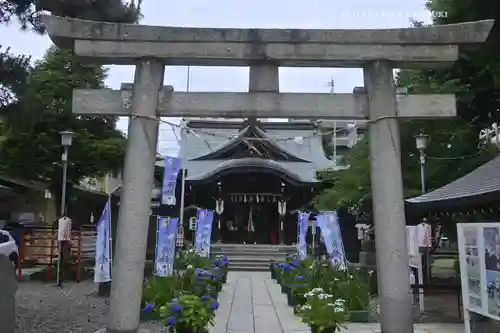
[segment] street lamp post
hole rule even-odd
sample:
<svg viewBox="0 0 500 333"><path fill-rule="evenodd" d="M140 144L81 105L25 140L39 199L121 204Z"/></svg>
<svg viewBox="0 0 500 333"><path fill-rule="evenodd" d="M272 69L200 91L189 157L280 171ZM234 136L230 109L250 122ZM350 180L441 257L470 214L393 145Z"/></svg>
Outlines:
<svg viewBox="0 0 500 333"><path fill-rule="evenodd" d="M425 167L426 159L425 150L427 147L428 140L428 136L424 134L421 133L415 136L416 143L416 147L419 151L420 155L420 165L421 187L421 194L425 194L426 190L425 181Z"/></svg>
<svg viewBox="0 0 500 333"><path fill-rule="evenodd" d="M420 167L421 189L421 194L426 194L425 174L425 170L426 156L425 151L427 147L428 141L428 136L422 133L415 135L416 147L419 152L420 156L419 161ZM426 279L429 284L431 277L430 262L430 249L427 245L424 250L425 260L426 274Z"/></svg>
<svg viewBox="0 0 500 333"><path fill-rule="evenodd" d="M62 185L61 191L61 195L60 218L62 218L66 213L66 193L67 177L68 155L68 151L72 143L74 133L69 131L60 131L61 139L61 144L64 150L61 158L63 166ZM62 281L61 277L62 273L62 269L61 269L63 257L63 241L58 240L58 255L57 278L57 285L62 287Z"/></svg>

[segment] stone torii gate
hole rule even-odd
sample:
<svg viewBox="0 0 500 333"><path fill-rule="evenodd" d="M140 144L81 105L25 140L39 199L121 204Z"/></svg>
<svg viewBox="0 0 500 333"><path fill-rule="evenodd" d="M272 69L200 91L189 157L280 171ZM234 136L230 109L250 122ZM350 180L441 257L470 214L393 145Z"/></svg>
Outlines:
<svg viewBox="0 0 500 333"><path fill-rule="evenodd" d="M388 333L413 333L401 168L398 118L429 118L452 117L456 113L454 95L404 95L396 98L393 76L393 68L415 68L450 64L459 58L459 47L485 42L494 20L430 27L380 30L230 29L160 27L85 21L44 15L43 20L50 37L59 46L73 46L75 53L95 63L136 65L133 91L93 90L75 90L73 112L82 115L130 116L127 151L124 169L124 191L121 199L107 333L135 333L138 329L152 183L158 131L158 117L238 117L333 119L368 119L369 128L371 171L376 237L377 269L380 298L382 332ZM363 68L366 91L353 94L299 94L279 93L278 67L342 67ZM250 66L249 93L195 92L174 92L171 87L162 88L165 65L222 66Z"/></svg>

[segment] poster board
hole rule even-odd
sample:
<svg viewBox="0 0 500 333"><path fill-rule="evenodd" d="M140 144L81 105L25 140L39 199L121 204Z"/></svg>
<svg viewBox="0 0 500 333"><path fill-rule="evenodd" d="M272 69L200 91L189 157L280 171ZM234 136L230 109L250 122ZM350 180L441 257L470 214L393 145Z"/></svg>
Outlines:
<svg viewBox="0 0 500 333"><path fill-rule="evenodd" d="M462 292L464 313L464 317L466 333L470 333L470 316L469 312L473 312L500 322L500 223L459 223L457 227L459 251Z"/></svg>

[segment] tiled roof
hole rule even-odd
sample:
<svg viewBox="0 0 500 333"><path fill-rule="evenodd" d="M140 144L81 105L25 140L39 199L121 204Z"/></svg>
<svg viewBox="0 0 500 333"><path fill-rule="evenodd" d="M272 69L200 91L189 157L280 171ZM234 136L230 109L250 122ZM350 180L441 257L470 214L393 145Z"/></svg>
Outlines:
<svg viewBox="0 0 500 333"><path fill-rule="evenodd" d="M210 178L222 172L235 168L242 168L246 169L257 168L263 168L279 172L296 181L302 183L318 183L318 180L314 179L307 179L302 177L288 166L293 165L293 162L285 162L281 163L276 161L259 158L242 158L240 159L232 159L224 161L212 168L201 174L190 176L186 179L189 181L196 181Z"/></svg>
<svg viewBox="0 0 500 333"><path fill-rule="evenodd" d="M415 197L406 200L407 203L414 205L436 205L457 206L464 203L464 199L470 202L485 203L490 200L492 195L500 195L500 156L499 156L486 163L464 176L446 185L428 193Z"/></svg>
<svg viewBox="0 0 500 333"><path fill-rule="evenodd" d="M299 157L288 151L283 147L275 140L270 137L261 129L255 125L248 125L234 137L221 147L214 151L208 153L202 156L191 159L191 161L197 161L218 159L222 158L220 156L231 149L237 148L241 144L247 145L247 143L244 143L246 138L258 138L263 139L264 144L271 150L277 151L279 155L283 155L288 160L298 162L304 162L311 163L311 161L305 160Z"/></svg>

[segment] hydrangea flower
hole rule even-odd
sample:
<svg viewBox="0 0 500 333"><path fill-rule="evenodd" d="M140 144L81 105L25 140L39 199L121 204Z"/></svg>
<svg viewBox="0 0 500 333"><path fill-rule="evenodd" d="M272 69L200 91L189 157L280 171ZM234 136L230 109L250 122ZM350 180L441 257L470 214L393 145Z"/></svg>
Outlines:
<svg viewBox="0 0 500 333"><path fill-rule="evenodd" d="M167 318L167 325L170 326L175 326L177 322L176 318L172 316L171 316Z"/></svg>
<svg viewBox="0 0 500 333"><path fill-rule="evenodd" d="M215 300L213 300L210 304L210 308L214 310L217 310L219 306L218 302Z"/></svg>
<svg viewBox="0 0 500 333"><path fill-rule="evenodd" d="M173 303L175 304L172 304L172 311L176 312L179 313L177 312L182 312L183 308L183 306L177 303Z"/></svg>
<svg viewBox="0 0 500 333"><path fill-rule="evenodd" d="M145 308L144 307L143 312L152 312L155 308L155 304L153 303L146 303Z"/></svg>

